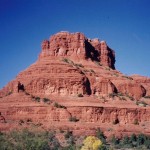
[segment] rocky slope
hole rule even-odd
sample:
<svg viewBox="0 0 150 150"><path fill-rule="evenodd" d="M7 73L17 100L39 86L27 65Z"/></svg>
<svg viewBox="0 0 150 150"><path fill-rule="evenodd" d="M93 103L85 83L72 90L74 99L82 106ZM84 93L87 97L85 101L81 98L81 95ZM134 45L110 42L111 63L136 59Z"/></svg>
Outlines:
<svg viewBox="0 0 150 150"><path fill-rule="evenodd" d="M44 40L42 43L42 50L37 61L28 68L20 73L14 80L8 83L4 88L0 90L0 113L1 111L0 120L0 130L7 130L16 127L21 124L31 122L35 124L40 124L45 128L69 128L81 134L83 130L89 133L99 127L100 127L106 131L107 135L114 133L118 134L136 132L140 132L149 133L148 128L150 124L150 114L149 116L150 109L149 105L150 93L150 78L135 75L130 77L123 74L115 69L115 52L110 48L108 46L105 41L100 41L97 39L89 39L84 36L84 34L79 33L60 32L50 37L50 40ZM25 92L21 91L18 93L17 88L18 80L25 86ZM107 130L112 127L111 133Z"/></svg>

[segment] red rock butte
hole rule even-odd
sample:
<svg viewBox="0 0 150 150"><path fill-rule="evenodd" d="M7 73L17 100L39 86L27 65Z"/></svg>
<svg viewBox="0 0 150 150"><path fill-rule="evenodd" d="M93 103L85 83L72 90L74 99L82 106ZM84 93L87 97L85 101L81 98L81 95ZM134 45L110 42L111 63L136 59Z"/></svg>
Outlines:
<svg viewBox="0 0 150 150"><path fill-rule="evenodd" d="M16 78L8 83L4 88L0 90L0 131L21 127L20 120L24 121L24 126L29 120L34 124L40 123L41 126L46 129L68 129L73 130L74 134L93 134L97 128L101 128L107 136L114 134L120 136L126 134L137 133L141 133L149 134L150 120L150 78L137 75L127 76L123 74L115 69L115 52L110 48L108 46L105 41L101 41L98 39L89 39L82 33L71 33L63 31L51 36L49 40L44 40L42 43L42 49L37 61L25 70L18 74ZM23 84L25 90L18 90L18 80Z"/></svg>

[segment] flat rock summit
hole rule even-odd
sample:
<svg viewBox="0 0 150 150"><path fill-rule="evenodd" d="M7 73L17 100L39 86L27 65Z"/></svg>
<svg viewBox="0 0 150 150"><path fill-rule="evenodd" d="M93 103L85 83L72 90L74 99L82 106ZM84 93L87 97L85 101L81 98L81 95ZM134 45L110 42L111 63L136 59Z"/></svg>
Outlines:
<svg viewBox="0 0 150 150"><path fill-rule="evenodd" d="M44 40L41 45L42 49L36 62L23 71L18 74L16 78L8 83L4 88L0 90L0 131L5 131L24 126L31 124L39 125L43 128L48 129L55 129L72 130L76 134L84 135L93 134L97 128L101 128L104 132L106 136L114 135L121 136L126 134L129 135L132 133L139 133L150 134L150 78L138 75L127 76L115 69L115 52L108 46L106 42L98 39L89 39L84 34L79 32L73 33L63 31L51 36L49 40ZM23 88L19 89L18 83L22 84Z"/></svg>

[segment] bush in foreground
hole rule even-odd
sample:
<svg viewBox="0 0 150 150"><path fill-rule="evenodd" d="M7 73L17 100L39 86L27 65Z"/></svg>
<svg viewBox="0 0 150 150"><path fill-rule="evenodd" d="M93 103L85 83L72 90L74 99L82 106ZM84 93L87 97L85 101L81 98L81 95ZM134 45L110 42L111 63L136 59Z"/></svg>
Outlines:
<svg viewBox="0 0 150 150"><path fill-rule="evenodd" d="M82 146L81 150L99 150L99 149L102 145L102 144L101 140L94 136L88 136L83 142L84 145Z"/></svg>

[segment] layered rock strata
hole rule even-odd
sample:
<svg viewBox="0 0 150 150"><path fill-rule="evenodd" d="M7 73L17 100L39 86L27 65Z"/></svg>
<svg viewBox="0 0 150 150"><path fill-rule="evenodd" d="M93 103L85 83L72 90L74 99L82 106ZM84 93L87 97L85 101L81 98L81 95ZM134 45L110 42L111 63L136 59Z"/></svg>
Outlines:
<svg viewBox="0 0 150 150"><path fill-rule="evenodd" d="M42 51L39 57L39 59L45 59L45 57L55 57L51 59L53 59L56 57L63 57L68 58L72 60L78 61L86 59L89 59L93 61L97 61L101 63L102 65L107 66L113 69L115 69L115 55L114 51L110 49L107 45L105 41L100 41L97 39L90 40L85 37L84 34L80 33L73 33L65 32L61 32L51 36L51 37L49 41L48 40L44 40L42 44Z"/></svg>
<svg viewBox="0 0 150 150"><path fill-rule="evenodd" d="M17 82L20 81L23 83L27 91L32 94L37 95L49 95L53 94L60 95L73 95L82 94L93 95L93 94L98 96L103 95L107 95L113 93L122 93L138 99L146 95L147 91L146 88L148 87L143 84L141 86L140 82L134 81L133 78L122 75L120 76L117 71L115 73L115 55L114 51L110 49L107 45L105 41L100 41L96 39L91 40L85 37L84 34L80 33L60 32L50 37L50 40L44 40L42 43L42 50L40 54L37 62L24 71L19 74L16 79L9 83L4 89L0 91L0 95L1 97L8 94L10 92L15 92L16 90ZM117 75L115 78L113 75ZM108 71L110 72L108 76ZM111 75L113 78L109 76Z"/></svg>
<svg viewBox="0 0 150 150"><path fill-rule="evenodd" d="M118 128L114 127L119 133L120 127L124 130L126 125L130 125L135 127L135 121L140 126L135 128L140 132L143 128L142 124L146 121L144 132L148 133L147 129L150 125L150 118L149 114L150 110L150 102L148 101L150 98L150 78L135 75L133 76L127 76L123 74L115 69L115 52L107 46L106 42L95 39L87 39L84 34L79 33L60 32L50 37L50 40L44 40L42 43L42 49L37 61L25 70L19 73L16 78L7 84L0 92L0 113L1 111L0 120L0 130L4 129L7 123L7 127L11 128L11 124L17 123L21 120L31 120L34 122L41 122L45 128L50 128L50 124L54 123L58 126L62 124L65 126L75 129L73 124L70 125L69 120L70 117L75 117L79 120L76 124L81 130L83 122L85 126L93 124L93 129L99 127L105 127L106 124L117 124ZM53 101L51 105L43 102L44 101L35 102L36 98L39 100L45 97ZM18 92L17 85L19 80L24 85L25 91ZM54 107L55 102L60 102L64 107L60 108Z"/></svg>

